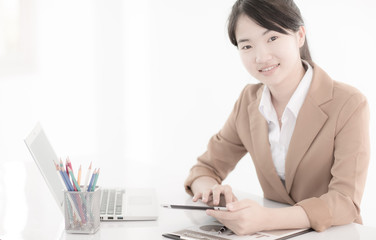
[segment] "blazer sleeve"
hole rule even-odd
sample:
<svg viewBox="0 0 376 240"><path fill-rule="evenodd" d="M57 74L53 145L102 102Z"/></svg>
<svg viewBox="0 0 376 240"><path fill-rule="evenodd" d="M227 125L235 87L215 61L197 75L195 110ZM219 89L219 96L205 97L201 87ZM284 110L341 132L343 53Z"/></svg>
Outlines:
<svg viewBox="0 0 376 240"><path fill-rule="evenodd" d="M362 94L358 93L351 96L343 106L338 116L334 146L334 161L331 170L332 178L328 187L328 192L321 196L307 199L297 203L300 206L305 210L310 221L311 227L317 231L322 231L334 225L341 225L348 224L355 221L361 223L360 214L360 204L364 189L369 161L370 155L369 128L369 108L365 97Z"/></svg>
<svg viewBox="0 0 376 240"><path fill-rule="evenodd" d="M220 184L235 167L239 160L245 155L247 151L243 145L238 135L236 127L236 119L238 115L240 107L243 103L243 97L249 86L248 84L243 90L224 126L219 132L211 138L207 146L207 151L198 158L197 162L190 170L188 177L184 183L185 189L188 194L193 195L191 188L193 181L202 176L208 176L213 178Z"/></svg>

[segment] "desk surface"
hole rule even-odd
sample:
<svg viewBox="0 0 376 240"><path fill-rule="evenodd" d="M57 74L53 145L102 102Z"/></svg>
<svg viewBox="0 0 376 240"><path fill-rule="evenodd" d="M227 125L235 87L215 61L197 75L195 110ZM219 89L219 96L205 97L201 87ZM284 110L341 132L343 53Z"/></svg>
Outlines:
<svg viewBox="0 0 376 240"><path fill-rule="evenodd" d="M180 230L187 227L208 222L214 220L201 211L194 211L176 210L160 208L158 221L120 222L101 222L100 230L95 235L70 234L65 232L64 227L64 220L62 215L54 204L48 204L43 206L39 205L34 209L28 209L30 215L34 211L40 213L28 221L21 221L22 224L12 226L6 235L0 236L0 239L33 239L44 240L58 239L63 240L88 239L92 240L107 239L115 240L118 239L135 239L139 240L148 239L166 239L161 236L162 233ZM313 232L294 238L298 240L329 239L355 240L356 239L376 239L376 229L356 224L352 224L344 226L334 227L322 233ZM180 199L179 203L189 202L190 198L181 190L178 194L173 195L175 199ZM279 206L275 203L255 196L249 196L253 199L266 206ZM160 200L166 200L163 194L165 190L158 190Z"/></svg>
<svg viewBox="0 0 376 240"><path fill-rule="evenodd" d="M109 239L113 240L122 239L135 239L139 240L148 239L166 239L161 236L162 233L180 230L190 226L203 224L213 220L212 218L207 216L204 211L194 211L178 210L159 208L159 217L157 221L122 222L101 222L100 230L95 234L91 235L73 234L66 233L64 229L64 218L52 197L48 190L36 169L30 170L26 168L28 172L23 180L24 185L18 188L10 187L5 183L2 189L0 187L0 240L7 240L28 239L49 240L58 239L62 240L81 239ZM313 232L294 238L298 240L331 239L342 239L347 240L362 239L376 239L376 228L364 226L356 224L350 224L345 226L333 227L321 233ZM158 187L157 192L160 203L187 203L191 202L191 198L185 193L181 184L176 182L166 182L158 183L158 186L169 186L167 187ZM257 196L246 194L247 197L255 200L261 204L270 207L277 207L281 204L269 201ZM242 199L245 193L241 193L236 195Z"/></svg>

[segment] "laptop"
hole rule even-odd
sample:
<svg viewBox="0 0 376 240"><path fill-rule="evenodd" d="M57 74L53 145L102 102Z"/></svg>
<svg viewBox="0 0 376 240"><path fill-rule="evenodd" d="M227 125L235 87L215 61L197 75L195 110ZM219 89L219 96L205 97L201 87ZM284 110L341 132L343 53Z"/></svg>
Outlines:
<svg viewBox="0 0 376 240"><path fill-rule="evenodd" d="M101 185L101 200L100 221L116 221L139 220L156 220L158 217L158 205L155 189L119 188L106 188ZM57 164L59 160L40 123L38 123L24 141L45 180L61 211L64 215L63 201L64 203L64 195L62 190L66 188L64 185L57 170L56 171L54 160Z"/></svg>

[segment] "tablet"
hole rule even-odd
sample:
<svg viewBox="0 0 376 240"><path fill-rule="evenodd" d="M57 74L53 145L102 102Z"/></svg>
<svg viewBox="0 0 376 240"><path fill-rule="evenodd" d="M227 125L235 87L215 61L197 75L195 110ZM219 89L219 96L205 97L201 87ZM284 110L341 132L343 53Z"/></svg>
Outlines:
<svg viewBox="0 0 376 240"><path fill-rule="evenodd" d="M226 207L214 206L210 206L192 205L179 205L165 204L160 205L164 208L176 209L193 210L214 210L227 211L227 209Z"/></svg>

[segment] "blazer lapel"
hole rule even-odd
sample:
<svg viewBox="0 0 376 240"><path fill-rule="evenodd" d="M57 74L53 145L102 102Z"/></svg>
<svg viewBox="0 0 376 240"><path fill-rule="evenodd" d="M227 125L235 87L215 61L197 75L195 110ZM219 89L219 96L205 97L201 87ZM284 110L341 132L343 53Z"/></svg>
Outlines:
<svg viewBox="0 0 376 240"><path fill-rule="evenodd" d="M304 155L308 149L318 133L321 129L327 119L327 115L323 113L321 109L310 100L312 99L307 99L304 104L300 110L298 118L296 123L294 132L291 139L285 161L285 178L286 188L288 192L290 192L293 181L295 174L297 168Z"/></svg>
<svg viewBox="0 0 376 240"><path fill-rule="evenodd" d="M321 109L320 105L332 99L333 81L326 73L313 63L314 71L310 89L299 113L286 157L285 164L285 178L286 188L289 194L290 192L296 171L299 164L315 138L325 123L328 117Z"/></svg>
<svg viewBox="0 0 376 240"><path fill-rule="evenodd" d="M250 124L250 130L253 146L253 159L257 169L262 173L265 178L274 189L281 197L283 199L291 204L295 202L291 199L286 190L276 171L272 158L268 135L268 126L267 122L260 112L258 108L262 93L263 88L261 87L257 93L257 99L248 105L248 112Z"/></svg>

